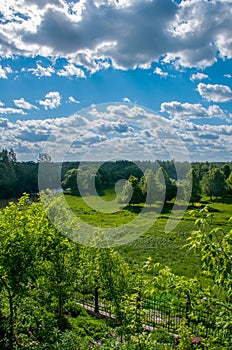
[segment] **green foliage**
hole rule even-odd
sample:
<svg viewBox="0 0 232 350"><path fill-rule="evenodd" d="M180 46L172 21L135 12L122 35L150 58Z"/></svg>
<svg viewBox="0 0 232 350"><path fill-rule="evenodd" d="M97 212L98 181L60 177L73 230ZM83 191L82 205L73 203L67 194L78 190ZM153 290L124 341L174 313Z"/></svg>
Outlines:
<svg viewBox="0 0 232 350"><path fill-rule="evenodd" d="M132 175L129 178L129 179L125 184L122 190L122 197L121 202L124 203L134 204L138 204L144 201L145 198L144 197L140 182L139 183L139 179Z"/></svg>
<svg viewBox="0 0 232 350"><path fill-rule="evenodd" d="M158 181L158 178L152 170L147 170L145 173L144 177L141 179L141 183L142 191L146 200L146 203L150 205L155 203L157 201L162 199L164 191L164 187L163 184Z"/></svg>
<svg viewBox="0 0 232 350"><path fill-rule="evenodd" d="M84 294L90 292L94 293L95 288L99 289L99 293L104 296L105 299L111 302L115 314L120 320L121 314L121 304L123 296L129 291L131 280L129 267L120 254L111 248L94 248L82 247L80 257L80 268L78 274L80 283L78 286L79 290Z"/></svg>
<svg viewBox="0 0 232 350"><path fill-rule="evenodd" d="M185 197L188 196L189 193L191 193L190 200L191 203L198 202L200 201L201 197L201 189L200 178L197 170L193 168L187 173L186 180L184 183L184 189Z"/></svg>
<svg viewBox="0 0 232 350"><path fill-rule="evenodd" d="M190 350L192 349L192 345L191 336L192 336L191 331L187 325L187 321L185 320L183 320L180 324L179 328L178 329L178 336L179 342L177 346L176 345L176 349L181 350Z"/></svg>
<svg viewBox="0 0 232 350"><path fill-rule="evenodd" d="M221 169L224 175L225 179L228 179L229 175L230 177L231 172L231 168L229 164L224 164Z"/></svg>
<svg viewBox="0 0 232 350"><path fill-rule="evenodd" d="M159 168L155 176L156 176L156 180L159 191L160 194L165 193L164 197L165 201L169 201L175 198L177 189L176 186L175 181L169 177L168 173L167 172L163 167Z"/></svg>
<svg viewBox="0 0 232 350"><path fill-rule="evenodd" d="M99 340L103 341L109 336L110 332L110 327L106 324L105 320L97 319L94 318L89 316L89 317L80 316L77 318L73 319L69 319L69 321L72 327L72 329L83 336L88 336L90 340L91 339L96 341Z"/></svg>
<svg viewBox="0 0 232 350"><path fill-rule="evenodd" d="M92 345L91 344L88 339L84 338L74 330L68 330L64 332L59 334L58 335L57 339L54 344L49 345L49 348L53 350L84 350L94 348L90 346ZM39 345L38 349L40 350L45 349L47 348L46 344L44 347L42 344L41 348Z"/></svg>
<svg viewBox="0 0 232 350"><path fill-rule="evenodd" d="M0 162L0 198L8 198L13 195L14 195L15 189L17 185L17 179L14 166L11 162Z"/></svg>
<svg viewBox="0 0 232 350"><path fill-rule="evenodd" d="M64 307L64 313L65 315L69 315L74 318L78 317L79 316L87 316L88 314L87 312L82 306L78 305L76 301L71 299L69 299L65 302Z"/></svg>
<svg viewBox="0 0 232 350"><path fill-rule="evenodd" d="M232 196L232 174L231 172L226 181L226 183L228 194Z"/></svg>
<svg viewBox="0 0 232 350"><path fill-rule="evenodd" d="M214 168L207 174L203 177L202 186L203 184L203 191L212 198L213 196L218 197L222 197L225 195L226 191L226 183L224 173L218 168Z"/></svg>
<svg viewBox="0 0 232 350"><path fill-rule="evenodd" d="M202 267L204 272L213 279L214 283L221 287L225 289L230 296L232 292L231 277L232 263L231 259L232 253L232 230L230 229L231 225L231 219L229 220L228 225L229 227L226 232L219 227L215 228L212 228L210 222L206 221L209 216L209 211L207 207L200 210L202 216L196 220L196 225L198 230L194 231L189 239L189 247L196 250L200 251L202 262Z"/></svg>
<svg viewBox="0 0 232 350"><path fill-rule="evenodd" d="M16 204L12 203L0 212L0 346L2 350L31 349L98 349L173 349L174 339L160 329L147 334L142 327L146 310L142 300L146 297L165 300L172 312L184 307L186 323L181 323L178 331L180 339L177 349L188 349L190 345L189 339L192 335L192 324L196 325L195 332L202 337L202 344L209 349L230 349L231 311L231 244L232 240L231 221L228 220L231 214L231 204L215 202L204 208L199 204L197 214L196 228L183 251L180 247L189 235L195 217L187 216L180 223L176 231L167 235L163 229L169 214L166 206L167 213L163 213L152 228L145 235L129 245L116 250L111 248L98 248L97 242L104 238L100 231L96 238L96 247L81 247L60 234L48 219L41 202L31 204L27 194ZM112 329L107 325L106 321L94 319L77 303L76 295L83 293L93 298L96 287L101 298L106 305L111 304L118 322L111 323ZM171 269L165 266L164 260L172 262L171 248L167 244L171 244L176 255L177 265L181 265L180 256L186 254L188 248L195 252L187 255L183 267L190 261L190 256L200 255L203 276L191 278L175 274ZM137 263L143 261L151 253L154 257L148 260L142 274L137 264L133 270L118 251L124 251L124 257L131 258L133 246L141 250L141 257L135 249ZM58 225L62 230L66 213L61 206L57 195L56 206L45 204L47 211L57 217ZM118 221L124 213L129 220L134 214L126 210L119 213ZM97 212L93 215L93 220L101 220ZM168 255L162 261L161 256L166 250ZM153 208L147 208L152 213Z"/></svg>
<svg viewBox="0 0 232 350"><path fill-rule="evenodd" d="M2 151L0 151L0 162L8 163L13 162L11 163L16 162L16 154L12 148L8 151L7 149L2 149Z"/></svg>

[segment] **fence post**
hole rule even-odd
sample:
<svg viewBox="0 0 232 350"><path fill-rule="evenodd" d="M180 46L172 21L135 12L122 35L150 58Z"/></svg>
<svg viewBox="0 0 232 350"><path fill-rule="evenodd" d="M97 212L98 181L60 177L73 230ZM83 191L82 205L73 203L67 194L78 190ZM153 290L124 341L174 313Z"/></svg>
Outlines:
<svg viewBox="0 0 232 350"><path fill-rule="evenodd" d="M187 325L189 328L190 323L190 319L188 313L189 315L189 313L191 302L189 293L187 293L187 297L186 308L186 312L185 310L186 316Z"/></svg>
<svg viewBox="0 0 232 350"><path fill-rule="evenodd" d="M137 291L136 298L136 333L137 333L141 332L142 328L141 319L141 292L140 287Z"/></svg>

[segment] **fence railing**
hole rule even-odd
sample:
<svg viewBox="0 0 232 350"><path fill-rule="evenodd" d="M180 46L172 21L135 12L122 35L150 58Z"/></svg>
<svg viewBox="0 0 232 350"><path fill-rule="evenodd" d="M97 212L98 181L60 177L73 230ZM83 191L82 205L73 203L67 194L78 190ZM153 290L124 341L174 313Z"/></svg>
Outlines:
<svg viewBox="0 0 232 350"><path fill-rule="evenodd" d="M206 336L215 333L215 329L214 321L212 315L209 311L203 309L203 310L194 309L192 306L172 306L168 303L164 301L156 300L147 300L143 303L143 307L145 314L145 322L149 325L158 327L158 326L166 328L172 331L176 331L179 327L182 320L186 320L188 326L194 334L200 334Z"/></svg>
<svg viewBox="0 0 232 350"><path fill-rule="evenodd" d="M177 306L173 307L169 302L152 299L140 300L140 307L139 311L141 314L141 319L144 325L154 328L161 327L173 332L177 331L182 320L186 320L188 327L191 329L192 333L201 336L216 335L216 329L212 315L208 310L200 309L202 310L195 309L191 306ZM99 312L107 317L116 318L112 301L106 299L98 296L98 303L97 308ZM78 294L76 297L78 302L88 307L93 311L96 309L96 303L94 295L84 295Z"/></svg>

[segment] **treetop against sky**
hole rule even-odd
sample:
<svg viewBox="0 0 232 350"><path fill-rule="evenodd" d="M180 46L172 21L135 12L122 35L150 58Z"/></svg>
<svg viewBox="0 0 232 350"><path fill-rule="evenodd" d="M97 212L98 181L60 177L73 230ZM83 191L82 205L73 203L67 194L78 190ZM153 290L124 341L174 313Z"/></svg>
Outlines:
<svg viewBox="0 0 232 350"><path fill-rule="evenodd" d="M226 161L231 160L232 141L232 109L231 105L232 97L232 2L228 0L188 0L184 1L164 0L17 0L0 1L0 137L2 147L13 148L16 152L19 160L36 160L41 150L48 149L60 159L68 149L72 157L98 150L94 159L121 158L122 148L126 159L158 159L172 157L174 148L177 158L195 160ZM60 147L63 153L58 155Z"/></svg>

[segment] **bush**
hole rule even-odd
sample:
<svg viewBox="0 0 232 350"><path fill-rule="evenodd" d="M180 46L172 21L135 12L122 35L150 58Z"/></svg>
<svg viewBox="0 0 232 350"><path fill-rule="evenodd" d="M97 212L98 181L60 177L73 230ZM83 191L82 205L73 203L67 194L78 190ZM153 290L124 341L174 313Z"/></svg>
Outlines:
<svg viewBox="0 0 232 350"><path fill-rule="evenodd" d="M69 321L72 327L75 331L83 336L88 336L94 339L95 340L104 340L110 333L110 328L106 323L104 320L98 320L91 317L88 317L80 316L76 318L69 319Z"/></svg>
<svg viewBox="0 0 232 350"><path fill-rule="evenodd" d="M67 314L71 315L74 319L75 318L79 316L88 316L88 314L86 310L81 306L77 304L78 303L72 300L69 300L65 303L64 308L64 313Z"/></svg>

